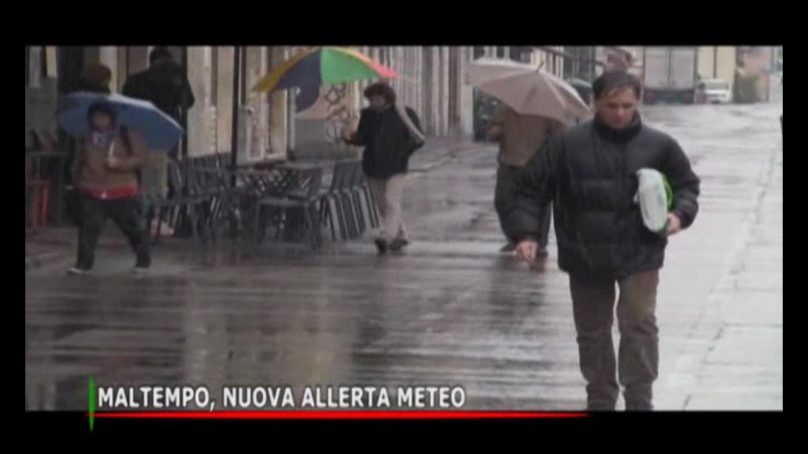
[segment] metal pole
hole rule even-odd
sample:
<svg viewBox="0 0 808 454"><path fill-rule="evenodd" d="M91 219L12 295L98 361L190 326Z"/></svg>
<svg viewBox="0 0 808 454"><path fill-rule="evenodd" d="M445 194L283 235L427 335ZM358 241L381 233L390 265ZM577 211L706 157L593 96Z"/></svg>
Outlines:
<svg viewBox="0 0 808 454"><path fill-rule="evenodd" d="M773 77L776 73L776 59L777 47L773 45L770 49L770 66L767 79L768 80L767 101L771 103L772 99L773 83L772 85Z"/></svg>
<svg viewBox="0 0 808 454"><path fill-rule="evenodd" d="M246 90L245 88L247 84L247 47L242 47L240 54L240 94L240 104L246 105L247 101Z"/></svg>
<svg viewBox="0 0 808 454"><path fill-rule="evenodd" d="M185 94L183 93L181 97L180 114L181 125L184 129L184 133L181 142L182 169L183 171L183 191L187 195L188 185L189 164L188 161L188 123L187 119L188 115L188 107L186 103ZM188 74L188 58L187 47L183 46L181 49L181 57L182 73L187 80Z"/></svg>
<svg viewBox="0 0 808 454"><path fill-rule="evenodd" d="M235 170L237 166L238 126L238 114L240 98L240 85L241 55L239 46L234 46L234 53L233 76L232 105L231 138L231 161L230 165L232 170ZM236 181L235 175L231 175L231 186L235 187Z"/></svg>
<svg viewBox="0 0 808 454"><path fill-rule="evenodd" d="M231 130L231 161L230 166L231 170L235 171L237 167L238 123L238 115L240 100L240 94L239 89L240 85L241 55L239 46L234 46L233 66L232 107ZM230 234L232 238L236 237L238 229L237 222L230 222ZM237 180L234 172L230 178L230 187L235 189Z"/></svg>
<svg viewBox="0 0 808 454"><path fill-rule="evenodd" d="M718 46L714 46L713 67L713 79L717 78L717 68L718 50Z"/></svg>

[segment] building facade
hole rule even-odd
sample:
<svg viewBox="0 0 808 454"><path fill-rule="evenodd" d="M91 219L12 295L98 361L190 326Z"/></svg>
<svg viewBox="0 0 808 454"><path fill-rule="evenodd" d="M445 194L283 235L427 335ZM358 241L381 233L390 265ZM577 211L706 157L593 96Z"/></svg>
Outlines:
<svg viewBox="0 0 808 454"><path fill-rule="evenodd" d="M332 127L334 109L328 110L322 119L310 114L299 116L296 100L300 94L296 89L267 94L254 93L251 89L269 69L307 47L299 46L245 46L237 48L242 62L237 72L234 66L236 48L231 46L170 47L177 61L184 63L196 100L187 117L188 152L191 156L230 151L232 138L233 101L238 102L239 162L245 162L282 157L297 152L303 155L315 149L327 152L342 149ZM473 92L466 75L466 66L473 59L472 47L424 46L360 47L356 49L398 71L401 76L389 81L399 94L399 99L418 113L426 133L431 136L463 135L471 133ZM43 47L26 47L26 97L26 130L47 127L33 117L42 117L39 108L28 107L44 105L39 96L50 83L58 87L50 97L70 91L84 66L92 62L101 62L112 69L111 90L120 91L128 75L148 68L149 46L126 47L104 46L72 48L47 46ZM372 81L362 81L331 89L325 87L320 94L323 102L346 107L345 112L340 111L340 120L358 119L358 110L366 103L360 92ZM234 93L234 73L239 73L238 92Z"/></svg>
<svg viewBox="0 0 808 454"><path fill-rule="evenodd" d="M701 79L721 79L728 83L731 91L734 83L737 57L737 48L734 46L700 46L698 56L698 73Z"/></svg>

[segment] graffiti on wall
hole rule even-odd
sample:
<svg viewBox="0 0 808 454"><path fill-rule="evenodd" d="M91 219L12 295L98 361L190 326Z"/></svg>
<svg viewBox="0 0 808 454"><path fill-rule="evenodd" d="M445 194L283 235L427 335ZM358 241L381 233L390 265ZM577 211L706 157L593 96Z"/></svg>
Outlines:
<svg viewBox="0 0 808 454"><path fill-rule="evenodd" d="M326 142L336 144L342 143L343 132L352 125L356 118L350 94L350 85L344 83L321 87L302 87L296 98L296 110L298 119L319 120L324 121L323 130L323 137Z"/></svg>
<svg viewBox="0 0 808 454"><path fill-rule="evenodd" d="M333 143L339 142L344 135L344 131L349 127L349 124L353 117L353 110L346 104L347 98L348 88L346 84L339 84L330 87L323 97L328 105L328 113L324 130L324 134L327 141Z"/></svg>

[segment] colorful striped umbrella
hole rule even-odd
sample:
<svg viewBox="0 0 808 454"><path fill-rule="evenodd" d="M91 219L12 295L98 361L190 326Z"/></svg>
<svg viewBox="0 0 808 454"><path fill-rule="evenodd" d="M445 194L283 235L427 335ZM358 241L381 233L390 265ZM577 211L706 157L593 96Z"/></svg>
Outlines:
<svg viewBox="0 0 808 454"><path fill-rule="evenodd" d="M397 76L397 72L390 68L384 66L361 53L350 49L337 47L319 47L301 52L274 68L256 84L252 91L265 92L287 89L293 87L329 85L367 79L392 78Z"/></svg>

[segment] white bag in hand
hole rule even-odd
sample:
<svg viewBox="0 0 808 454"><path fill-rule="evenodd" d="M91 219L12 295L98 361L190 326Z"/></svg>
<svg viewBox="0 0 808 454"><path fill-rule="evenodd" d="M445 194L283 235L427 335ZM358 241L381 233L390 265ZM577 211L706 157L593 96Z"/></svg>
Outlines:
<svg viewBox="0 0 808 454"><path fill-rule="evenodd" d="M655 169L644 168L637 171L637 176L639 181L637 193L635 197L635 202L639 203L641 210L644 225L651 231L655 233L662 233L666 230L668 215L668 209L672 206L673 200L671 189L664 175Z"/></svg>

